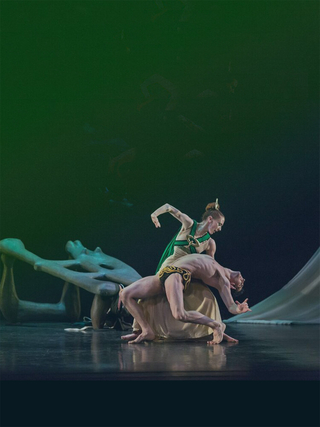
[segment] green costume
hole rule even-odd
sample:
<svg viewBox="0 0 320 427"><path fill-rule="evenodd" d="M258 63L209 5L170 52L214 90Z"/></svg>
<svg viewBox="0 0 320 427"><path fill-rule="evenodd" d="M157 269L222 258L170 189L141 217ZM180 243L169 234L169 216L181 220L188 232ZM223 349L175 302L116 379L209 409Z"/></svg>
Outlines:
<svg viewBox="0 0 320 427"><path fill-rule="evenodd" d="M187 234L186 239L182 240L177 240L178 235L181 233L182 227L180 229L177 233L172 239L167 246L163 253L156 270L156 274L160 269L163 264L167 259L173 255L175 251L175 247L179 247L183 248L186 253L184 254L180 254L180 256L174 258L179 258L184 255L191 253L197 253L196 247L200 247L201 243L208 241L210 238L209 232L198 238L194 237L198 223L194 219L190 234ZM201 248L201 252L207 248L203 246Z"/></svg>

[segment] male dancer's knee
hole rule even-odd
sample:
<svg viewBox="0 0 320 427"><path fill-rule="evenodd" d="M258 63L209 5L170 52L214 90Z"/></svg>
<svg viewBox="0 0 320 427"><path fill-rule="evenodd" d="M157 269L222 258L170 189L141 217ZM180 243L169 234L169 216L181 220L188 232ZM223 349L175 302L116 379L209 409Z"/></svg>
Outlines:
<svg viewBox="0 0 320 427"><path fill-rule="evenodd" d="M119 297L120 301L124 304L125 307L127 304L129 300L132 299L131 292L129 288L125 288L121 290Z"/></svg>
<svg viewBox="0 0 320 427"><path fill-rule="evenodd" d="M187 313L185 310L175 307L171 309L173 317L177 320L182 321L182 322L187 321L188 318Z"/></svg>

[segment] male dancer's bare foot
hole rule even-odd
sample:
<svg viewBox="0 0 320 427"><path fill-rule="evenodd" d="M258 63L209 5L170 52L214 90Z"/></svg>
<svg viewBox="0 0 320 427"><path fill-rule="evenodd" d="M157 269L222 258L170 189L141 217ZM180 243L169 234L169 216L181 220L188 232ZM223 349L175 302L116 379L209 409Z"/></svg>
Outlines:
<svg viewBox="0 0 320 427"><path fill-rule="evenodd" d="M134 332L130 334L122 336L121 337L122 340L128 341L132 340L136 338L140 335L142 331L140 330L135 332Z"/></svg>
<svg viewBox="0 0 320 427"><path fill-rule="evenodd" d="M232 343L239 343L239 340L233 338L224 333L223 336L223 341L226 341Z"/></svg>
<svg viewBox="0 0 320 427"><path fill-rule="evenodd" d="M218 344L223 340L224 330L226 329L226 325L224 323L214 322L215 326L214 327L210 326L213 330L213 338L212 340L207 342L208 344L213 345Z"/></svg>
<svg viewBox="0 0 320 427"><path fill-rule="evenodd" d="M128 341L128 344L136 344L140 343L144 341L151 341L155 339L155 334L151 331L149 332L141 332L134 340Z"/></svg>

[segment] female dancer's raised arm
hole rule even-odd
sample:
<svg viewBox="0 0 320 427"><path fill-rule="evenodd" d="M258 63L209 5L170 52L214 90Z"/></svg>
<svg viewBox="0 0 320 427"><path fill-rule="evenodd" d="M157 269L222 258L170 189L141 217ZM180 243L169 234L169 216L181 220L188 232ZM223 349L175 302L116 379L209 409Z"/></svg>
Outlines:
<svg viewBox="0 0 320 427"><path fill-rule="evenodd" d="M151 218L157 229L161 227L160 223L158 219L158 216L164 213L169 213L182 223L183 229L187 229L191 227L193 223L193 220L187 215L183 213L171 205L167 203L157 209L151 214Z"/></svg>

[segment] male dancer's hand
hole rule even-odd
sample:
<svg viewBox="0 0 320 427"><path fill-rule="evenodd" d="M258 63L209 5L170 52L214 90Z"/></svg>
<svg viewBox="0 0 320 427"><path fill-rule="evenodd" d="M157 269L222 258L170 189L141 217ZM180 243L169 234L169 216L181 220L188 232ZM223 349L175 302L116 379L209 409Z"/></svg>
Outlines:
<svg viewBox="0 0 320 427"><path fill-rule="evenodd" d="M241 303L240 303L237 301L234 302L237 304L237 308L236 309L238 314L244 313L248 311L252 311L249 307L247 303L248 299L248 297L246 300Z"/></svg>

